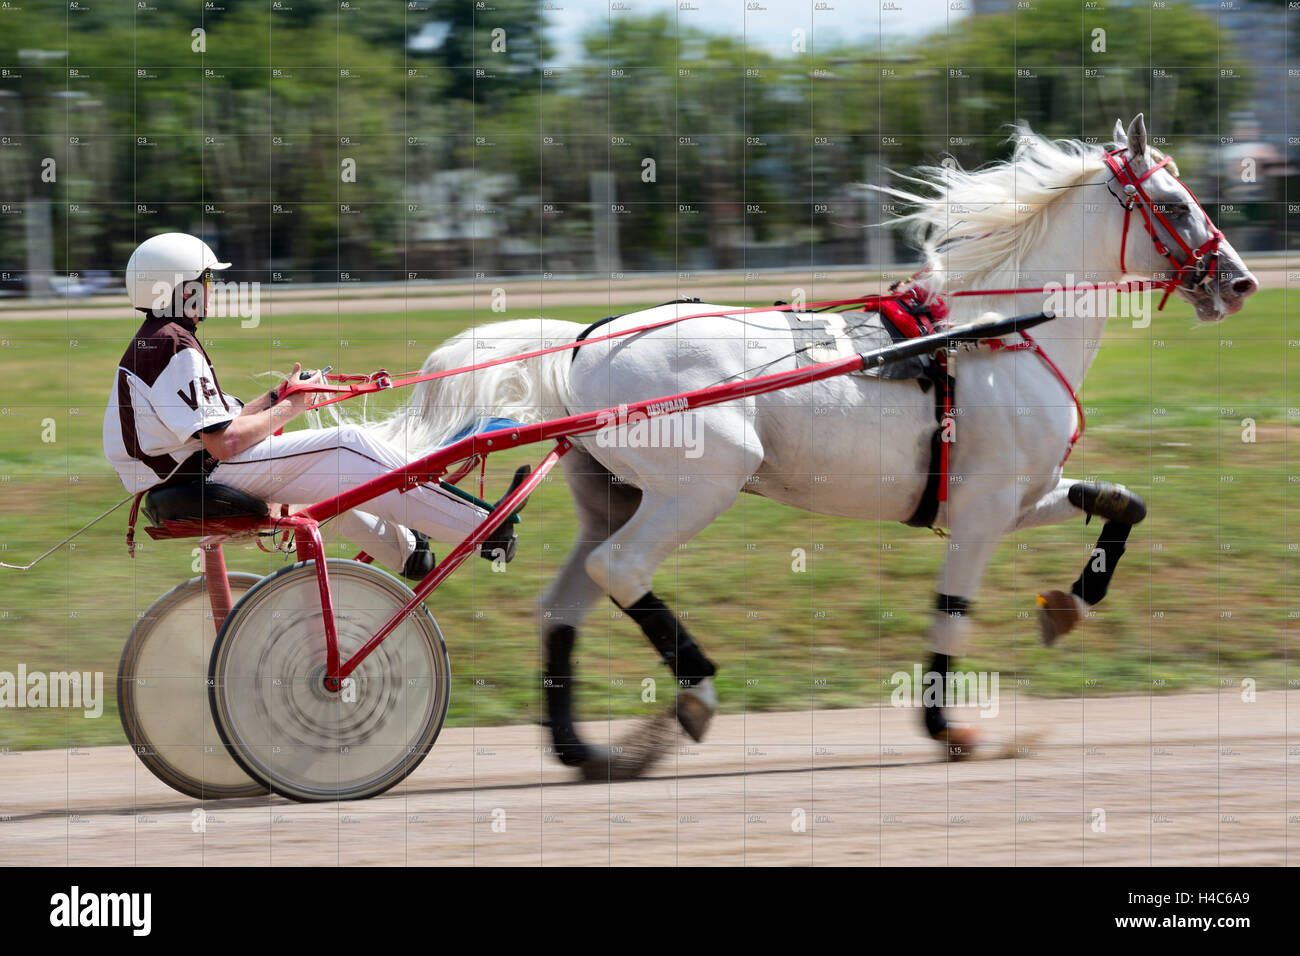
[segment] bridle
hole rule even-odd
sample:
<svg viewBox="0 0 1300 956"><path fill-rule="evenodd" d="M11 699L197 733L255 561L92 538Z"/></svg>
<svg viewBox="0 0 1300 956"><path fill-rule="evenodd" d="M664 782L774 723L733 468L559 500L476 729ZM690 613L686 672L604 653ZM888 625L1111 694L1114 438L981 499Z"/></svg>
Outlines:
<svg viewBox="0 0 1300 956"><path fill-rule="evenodd" d="M1170 262L1175 271L1169 279L1152 282L1154 286L1164 288L1165 293L1156 310L1162 310L1173 291L1180 287L1192 290L1210 281L1217 269L1219 247L1224 237L1187 186L1175 178L1187 193L1195 207L1204 214L1211 231L1210 237L1198 247L1193 249L1147 194L1142 183L1171 162L1170 156L1164 156L1139 176L1132 170L1127 148L1122 146L1104 153L1105 162L1115 178L1106 184L1108 190L1125 209L1120 255L1120 271L1126 274L1125 253L1132 211L1136 207L1142 215L1144 226L1154 244L1156 251ZM1157 232L1156 221L1163 226L1186 258L1181 263ZM1111 186L1112 181L1121 187L1121 193L1116 193Z"/></svg>

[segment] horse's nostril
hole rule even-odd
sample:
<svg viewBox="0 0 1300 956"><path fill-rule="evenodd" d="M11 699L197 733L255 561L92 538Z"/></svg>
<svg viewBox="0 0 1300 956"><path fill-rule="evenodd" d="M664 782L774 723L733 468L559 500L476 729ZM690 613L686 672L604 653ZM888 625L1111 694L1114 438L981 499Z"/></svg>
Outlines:
<svg viewBox="0 0 1300 956"><path fill-rule="evenodd" d="M1257 284L1254 279L1246 277L1235 279L1231 284L1231 291L1238 297L1243 298L1255 292L1257 288Z"/></svg>

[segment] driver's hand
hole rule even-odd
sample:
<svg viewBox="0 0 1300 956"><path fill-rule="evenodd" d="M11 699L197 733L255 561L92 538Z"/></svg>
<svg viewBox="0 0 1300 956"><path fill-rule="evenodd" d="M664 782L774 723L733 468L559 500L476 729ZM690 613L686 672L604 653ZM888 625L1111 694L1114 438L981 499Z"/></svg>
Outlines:
<svg viewBox="0 0 1300 956"><path fill-rule="evenodd" d="M295 374L291 377L291 381L301 387L312 385L323 385L327 384L325 374L319 369L306 373L302 373L299 364L295 362ZM308 391L302 394L315 394Z"/></svg>
<svg viewBox="0 0 1300 956"><path fill-rule="evenodd" d="M299 411L304 410L311 405L317 393L303 386L321 385L326 383L324 375L319 369L306 373L307 377L303 379L302 365L296 362L286 381L304 390L297 390L287 396L287 400Z"/></svg>

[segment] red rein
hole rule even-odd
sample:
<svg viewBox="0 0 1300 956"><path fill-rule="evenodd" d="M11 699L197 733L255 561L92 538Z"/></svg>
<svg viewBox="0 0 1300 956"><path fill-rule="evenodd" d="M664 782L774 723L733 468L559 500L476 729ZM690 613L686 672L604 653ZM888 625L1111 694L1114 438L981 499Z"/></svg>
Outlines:
<svg viewBox="0 0 1300 956"><path fill-rule="evenodd" d="M1142 183L1172 161L1166 156L1139 176L1132 170L1125 146L1104 153L1105 161L1127 198L1116 197L1125 209L1120 255L1120 272L1128 272L1125 263L1128 233L1133 209L1137 208L1158 253L1168 259L1175 271L1171 279L1102 284L1093 288L1112 287L1120 291L1134 291L1148 288L1165 289L1158 309L1162 311L1171 293L1183 283L1185 277L1209 254L1212 260L1201 283L1213 276L1217 267L1217 251L1224 235L1205 215L1213 234L1196 249L1188 244L1146 193ZM707 312L669 318L619 331L456 368L424 374L410 372L393 375L382 369L368 376L331 374L326 385L305 385L285 380L279 395L306 390L335 393L310 407L318 408L361 395L485 369L501 364L522 361L621 337L627 337L693 319L778 311L792 311L797 307L787 304ZM916 285L902 291L887 294L814 302L800 307L802 312L862 305L867 310L886 312L903 323L915 324L919 335L926 331L904 304L925 305L925 291ZM1071 396L1079 417L1061 465L1067 460L1085 425L1084 413L1076 391L1059 368L1027 332L1019 332L1023 341L1010 346L997 339L982 342L994 351L1033 351L1046 365ZM952 297L1017 295L1047 292L1047 287L955 291L947 294ZM1187 257L1180 263L1157 233L1157 221ZM948 312L942 297L929 301L930 316L941 320ZM947 481L940 481L940 498L946 501ZM1193 203L1205 214L1194 194L1184 185ZM943 449L943 470L946 478L948 448ZM945 418L950 417L951 407L944 407Z"/></svg>

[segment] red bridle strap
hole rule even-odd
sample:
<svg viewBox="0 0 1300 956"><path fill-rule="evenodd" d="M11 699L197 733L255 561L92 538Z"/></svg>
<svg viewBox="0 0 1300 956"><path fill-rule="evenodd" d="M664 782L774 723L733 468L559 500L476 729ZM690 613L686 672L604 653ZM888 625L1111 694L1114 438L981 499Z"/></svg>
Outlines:
<svg viewBox="0 0 1300 956"><path fill-rule="evenodd" d="M1120 256L1120 270L1126 274L1126 247L1132 212L1135 206L1142 216L1144 227L1152 240L1157 252L1168 260L1174 268L1174 274L1170 279L1154 283L1155 286L1164 288L1165 293L1157 309L1162 310L1173 290L1183 285L1186 274L1191 270L1198 270L1200 262L1207 254L1212 257L1208 270L1198 282L1203 283L1213 276L1217 268L1217 251L1224 237L1222 233L1213 223L1189 188L1176 178L1197 208L1204 214L1211 231L1210 237L1198 247L1193 249L1151 199L1142 184L1157 171L1167 166L1172 161L1167 155L1139 176L1132 169L1126 146L1103 153L1107 165L1122 188L1125 198L1118 197L1125 210ZM1186 259L1180 263L1156 231L1156 221L1160 224L1181 250Z"/></svg>

